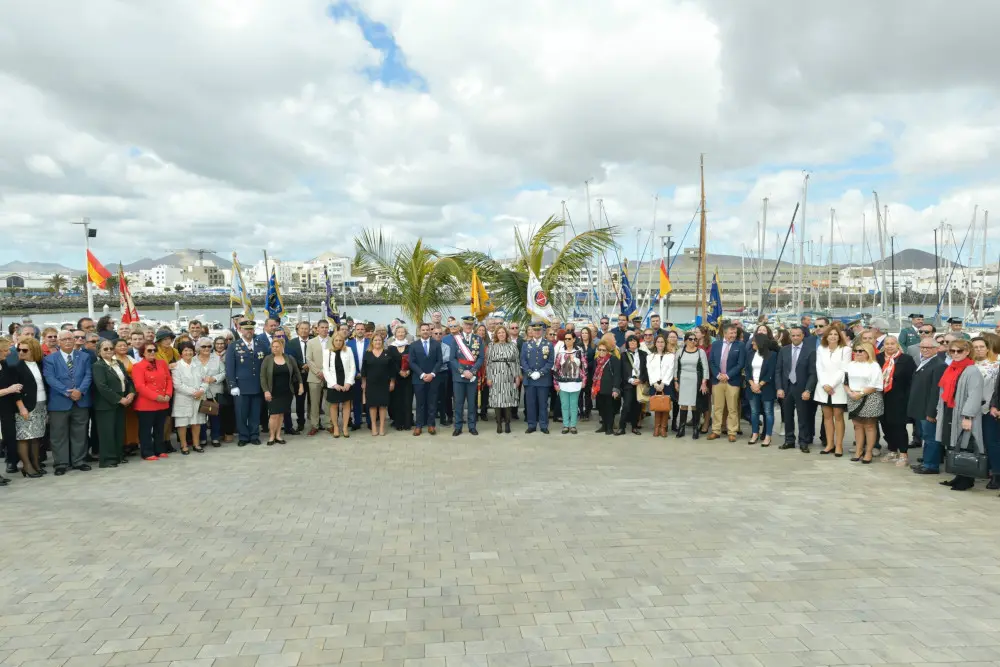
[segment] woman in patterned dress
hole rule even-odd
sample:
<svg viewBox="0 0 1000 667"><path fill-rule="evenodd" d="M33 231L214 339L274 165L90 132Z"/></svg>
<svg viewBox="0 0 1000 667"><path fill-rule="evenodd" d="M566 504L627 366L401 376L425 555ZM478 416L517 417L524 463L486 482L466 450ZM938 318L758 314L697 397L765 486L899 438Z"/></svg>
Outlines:
<svg viewBox="0 0 1000 667"><path fill-rule="evenodd" d="M518 347L516 343L510 340L510 336L506 327L501 325L496 328L493 335L493 343L488 346L486 356L486 381L489 388L489 406L494 408L497 424L497 433L510 433L511 408L516 408L519 402L521 378Z"/></svg>

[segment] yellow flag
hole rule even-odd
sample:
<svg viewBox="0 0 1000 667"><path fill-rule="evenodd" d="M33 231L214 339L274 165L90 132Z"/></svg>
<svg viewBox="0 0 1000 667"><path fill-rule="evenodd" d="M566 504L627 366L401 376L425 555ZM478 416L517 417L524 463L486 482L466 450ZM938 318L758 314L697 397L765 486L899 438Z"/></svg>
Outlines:
<svg viewBox="0 0 1000 667"><path fill-rule="evenodd" d="M664 297L672 292L672 287L665 262L661 259L660 273L659 278L659 296Z"/></svg>
<svg viewBox="0 0 1000 667"><path fill-rule="evenodd" d="M482 320L485 316L494 311L494 307L486 290L475 269L472 270L471 291L471 312L477 319Z"/></svg>

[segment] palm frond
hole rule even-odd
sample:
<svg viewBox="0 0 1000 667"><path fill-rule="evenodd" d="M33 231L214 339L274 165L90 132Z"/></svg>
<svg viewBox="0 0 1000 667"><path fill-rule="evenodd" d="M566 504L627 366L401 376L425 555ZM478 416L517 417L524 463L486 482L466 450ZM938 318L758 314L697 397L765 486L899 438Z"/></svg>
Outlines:
<svg viewBox="0 0 1000 667"><path fill-rule="evenodd" d="M601 228L583 232L577 235L572 239L561 249L541 280L543 288L547 292L568 286L577 281L581 273L591 265L595 256L601 254L614 245L614 228Z"/></svg>

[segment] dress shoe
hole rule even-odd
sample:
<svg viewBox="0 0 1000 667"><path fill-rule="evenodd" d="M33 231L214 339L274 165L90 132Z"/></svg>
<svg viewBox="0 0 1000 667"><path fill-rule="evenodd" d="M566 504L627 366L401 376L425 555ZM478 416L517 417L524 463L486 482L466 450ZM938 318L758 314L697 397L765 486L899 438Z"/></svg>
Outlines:
<svg viewBox="0 0 1000 667"><path fill-rule="evenodd" d="M571 434L577 434L578 432L576 427L570 427L570 429L569 429Z"/></svg>
<svg viewBox="0 0 1000 667"><path fill-rule="evenodd" d="M561 434L568 434L570 429L568 427L564 427L561 431Z"/></svg>
<svg viewBox="0 0 1000 667"><path fill-rule="evenodd" d="M350 426L350 428L352 431L361 429L360 428L360 426L361 425L352 423Z"/></svg>
<svg viewBox="0 0 1000 667"><path fill-rule="evenodd" d="M160 459L156 456L150 456L148 457L144 457L144 459L143 460L152 462L153 461L157 461Z"/></svg>
<svg viewBox="0 0 1000 667"><path fill-rule="evenodd" d="M549 429L547 428L541 428L540 431L543 434L548 435L549 433Z"/></svg>
<svg viewBox="0 0 1000 667"><path fill-rule="evenodd" d="M66 468L62 467L56 467L54 471L54 475L57 476L61 476L66 474L67 470Z"/></svg>
<svg viewBox="0 0 1000 667"><path fill-rule="evenodd" d="M116 463L107 463L101 462L103 463L99 463L99 468L116 468L118 464Z"/></svg>
<svg viewBox="0 0 1000 667"><path fill-rule="evenodd" d="M921 465L913 468L913 472L916 474L925 475L935 475L940 474L939 470L932 470Z"/></svg>
<svg viewBox="0 0 1000 667"><path fill-rule="evenodd" d="M90 466L86 464L80 464L82 465L73 466L73 469L80 471L88 471L92 470L91 466Z"/></svg>
<svg viewBox="0 0 1000 667"><path fill-rule="evenodd" d="M810 453L810 446L808 445L804 445L800 447L800 451L807 454Z"/></svg>
<svg viewBox="0 0 1000 667"><path fill-rule="evenodd" d="M432 426L431 426L429 427L428 428L428 433L431 435L436 435L436 427Z"/></svg>
<svg viewBox="0 0 1000 667"><path fill-rule="evenodd" d="M478 436L478 432L477 429L473 428L470 428L469 430L469 434L474 436Z"/></svg>
<svg viewBox="0 0 1000 667"><path fill-rule="evenodd" d="M310 436L314 436L318 433L318 429L316 428L311 428L308 433L307 435Z"/></svg>
<svg viewBox="0 0 1000 667"><path fill-rule="evenodd" d="M713 432L707 436L708 441L709 440L713 440L718 439L722 436L721 435Z"/></svg>
<svg viewBox="0 0 1000 667"><path fill-rule="evenodd" d="M419 427L417 427L413 429L413 436L420 436L422 433L422 429Z"/></svg>
<svg viewBox="0 0 1000 667"><path fill-rule="evenodd" d="M599 425L595 432L597 433L601 433L605 431L606 429L606 427L602 424L600 425Z"/></svg>
<svg viewBox="0 0 1000 667"><path fill-rule="evenodd" d="M163 450L168 453L174 453L177 451L175 447L169 442L165 442L163 446Z"/></svg>
<svg viewBox="0 0 1000 667"><path fill-rule="evenodd" d="M795 444L793 443L787 443L787 442L782 444L779 448L781 450L785 450L795 448Z"/></svg>
<svg viewBox="0 0 1000 667"><path fill-rule="evenodd" d="M244 447L248 444L250 444L247 441L241 440L237 443L238 448L239 447Z"/></svg>
<svg viewBox="0 0 1000 667"><path fill-rule="evenodd" d="M258 439L254 439L250 441L252 445L260 445L262 444L260 440Z"/></svg>
<svg viewBox="0 0 1000 667"><path fill-rule="evenodd" d="M457 437L457 436L461 435L462 431L461 429L454 429L452 435L453 437Z"/></svg>
<svg viewBox="0 0 1000 667"><path fill-rule="evenodd" d="M280 438L273 441L277 444L282 445L288 444L287 443L284 439L280 439Z"/></svg>
<svg viewBox="0 0 1000 667"><path fill-rule="evenodd" d="M19 469L16 463L14 464L8 463L6 466L6 472L10 474L16 474L19 470Z"/></svg>
<svg viewBox="0 0 1000 667"><path fill-rule="evenodd" d="M737 436L735 435L729 435L728 437L728 441L731 442L735 442L737 438Z"/></svg>
<svg viewBox="0 0 1000 667"><path fill-rule="evenodd" d="M122 457L118 462L119 465L121 465L129 463L128 458L124 457Z"/></svg>
<svg viewBox="0 0 1000 667"><path fill-rule="evenodd" d="M505 421L504 426L504 433L509 434L510 432L510 423Z"/></svg>
<svg viewBox="0 0 1000 667"><path fill-rule="evenodd" d="M533 427L528 427L525 432L526 434L530 434L536 432L536 427L531 426Z"/></svg>
<svg viewBox="0 0 1000 667"><path fill-rule="evenodd" d="M995 490L1000 489L1000 476L992 475L989 481L986 486L986 489L991 490Z"/></svg>

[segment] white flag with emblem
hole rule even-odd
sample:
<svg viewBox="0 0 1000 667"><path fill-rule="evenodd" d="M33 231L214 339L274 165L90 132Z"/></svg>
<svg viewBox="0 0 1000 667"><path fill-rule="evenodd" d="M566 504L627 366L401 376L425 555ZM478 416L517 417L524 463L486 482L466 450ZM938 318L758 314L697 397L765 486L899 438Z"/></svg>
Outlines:
<svg viewBox="0 0 1000 667"><path fill-rule="evenodd" d="M551 323L555 316L552 306L547 296L544 292L539 280L530 268L527 292L527 310L529 314L543 320L547 323Z"/></svg>

